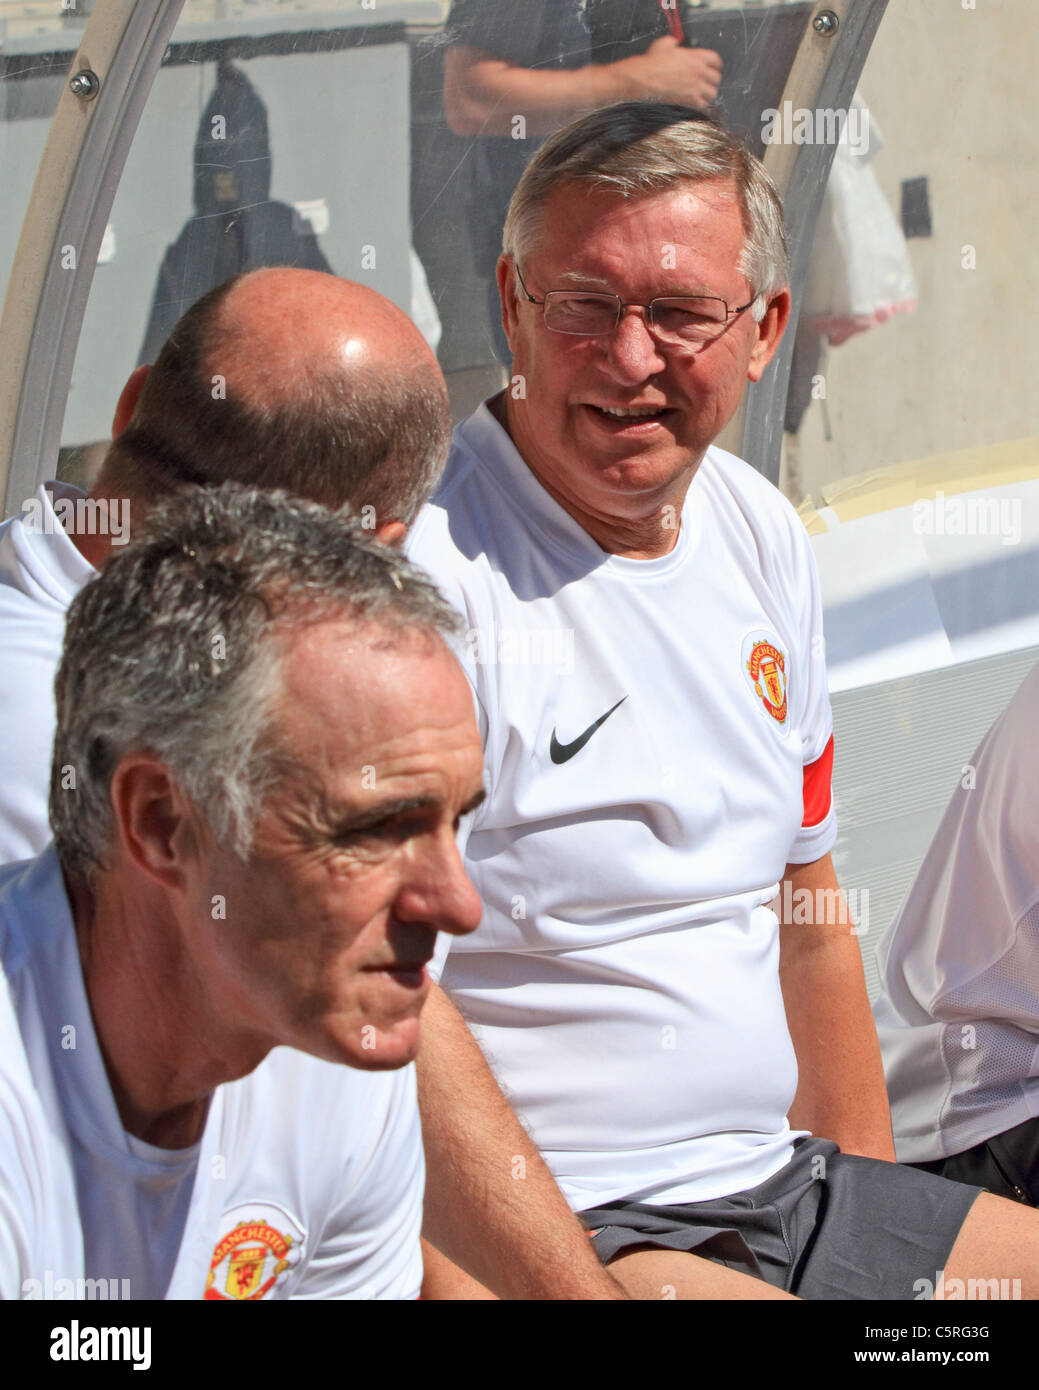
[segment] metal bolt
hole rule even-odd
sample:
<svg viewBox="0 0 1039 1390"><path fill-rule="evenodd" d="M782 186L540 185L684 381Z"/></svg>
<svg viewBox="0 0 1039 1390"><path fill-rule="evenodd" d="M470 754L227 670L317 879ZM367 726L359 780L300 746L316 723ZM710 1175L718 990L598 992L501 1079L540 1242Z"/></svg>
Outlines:
<svg viewBox="0 0 1039 1390"><path fill-rule="evenodd" d="M836 32L839 26L839 17L831 10L821 10L814 18L812 22L813 28L819 35L830 36Z"/></svg>
<svg viewBox="0 0 1039 1390"><path fill-rule="evenodd" d="M93 71L86 69L75 74L69 81L69 87L73 94L84 100L92 100L98 93L100 89L100 80Z"/></svg>

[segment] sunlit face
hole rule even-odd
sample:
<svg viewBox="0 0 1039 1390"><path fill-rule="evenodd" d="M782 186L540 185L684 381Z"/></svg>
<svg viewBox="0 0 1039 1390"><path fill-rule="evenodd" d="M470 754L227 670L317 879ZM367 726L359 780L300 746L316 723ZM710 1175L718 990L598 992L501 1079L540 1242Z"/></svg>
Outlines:
<svg viewBox="0 0 1039 1390"><path fill-rule="evenodd" d="M195 910L202 942L201 952L215 1002L240 1027L268 1045L286 1044L326 1059L373 1070L400 1066L414 1058L419 1042L419 1014L429 986L425 970L438 932L467 933L480 923L481 902L464 873L454 837L460 819L482 796L482 756L469 688L457 662L441 641L406 633L393 648L372 646L372 634L329 622L299 630L288 641L277 727L279 745L291 751L292 767L265 799L247 864L215 846L204 867ZM226 920L211 921L210 903L217 893L226 899Z"/></svg>
<svg viewBox="0 0 1039 1390"><path fill-rule="evenodd" d="M504 259L498 264L506 327L514 355L512 377L522 376L524 396L514 388L506 393L507 426L522 456L560 501L575 500L582 509L605 518L645 516L686 488L705 452L735 411L747 380L758 380L773 352L786 317L787 294L778 295L760 325L746 312L734 318L717 340L696 354L659 344L647 329L645 308L628 309L613 334L588 338L571 337L547 329L539 306L515 298L512 265ZM746 304L755 292L738 268L745 235L734 185L723 181L683 185L671 191L630 200L567 183L547 201L539 243L520 267L529 292L540 300L549 289L582 289L615 293L626 303L648 304L655 297L711 293L734 307Z"/></svg>

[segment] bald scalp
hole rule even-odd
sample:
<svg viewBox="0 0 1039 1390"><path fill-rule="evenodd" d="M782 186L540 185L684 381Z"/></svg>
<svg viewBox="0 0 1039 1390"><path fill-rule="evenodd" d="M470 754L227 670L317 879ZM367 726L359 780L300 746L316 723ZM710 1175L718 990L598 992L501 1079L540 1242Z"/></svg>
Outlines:
<svg viewBox="0 0 1039 1390"><path fill-rule="evenodd" d="M368 384L379 374L404 375L419 371L439 379L439 368L433 353L411 320L389 299L366 286L315 271L275 268L253 271L232 282L226 294L216 303L205 346L206 370L224 377L233 399L258 411L298 400L300 384L311 383L317 388L331 377L349 385L354 381Z"/></svg>
<svg viewBox="0 0 1039 1390"><path fill-rule="evenodd" d="M369 288L317 271L278 268L250 272L210 291L181 318L146 379L129 424L107 453L99 485L122 489L146 502L189 483L216 485L226 481L276 488L331 506L352 505L373 528L393 519L409 523L436 483L451 439L447 392L436 359L413 324L395 305Z"/></svg>

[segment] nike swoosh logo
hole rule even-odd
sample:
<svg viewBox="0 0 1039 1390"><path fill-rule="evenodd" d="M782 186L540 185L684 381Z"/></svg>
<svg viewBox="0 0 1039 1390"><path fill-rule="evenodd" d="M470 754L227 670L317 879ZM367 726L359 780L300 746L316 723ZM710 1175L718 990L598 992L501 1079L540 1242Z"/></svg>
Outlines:
<svg viewBox="0 0 1039 1390"><path fill-rule="evenodd" d="M554 764L562 764L568 761L584 748L594 734L628 696L624 696L615 705L592 724L575 740L567 744L560 744L556 736L555 727L552 733L550 747L550 757Z"/></svg>

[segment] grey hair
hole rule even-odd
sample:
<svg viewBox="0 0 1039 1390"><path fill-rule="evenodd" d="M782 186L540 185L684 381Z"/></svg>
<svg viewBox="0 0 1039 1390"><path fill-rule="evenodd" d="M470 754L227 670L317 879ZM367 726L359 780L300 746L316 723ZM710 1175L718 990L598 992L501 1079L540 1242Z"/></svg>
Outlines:
<svg viewBox="0 0 1039 1390"><path fill-rule="evenodd" d="M583 183L591 189L631 198L666 191L686 181L734 180L746 236L738 267L755 292L754 316L760 321L768 299L788 284L788 251L782 204L773 181L742 139L705 114L678 104L627 101L596 110L557 132L541 147L525 170L513 194L504 226L503 252L519 264L537 247L546 202L566 183Z"/></svg>
<svg viewBox="0 0 1039 1390"><path fill-rule="evenodd" d="M116 831L109 786L118 763L130 752L148 750L164 763L209 824L218 841L246 857L263 796L276 781L289 751L278 745L276 707L281 690L284 637L299 625L343 617L389 641L405 631L448 639L460 630L460 620L431 582L399 553L370 539L348 514L278 492L226 484L218 488L191 488L154 508L140 537L108 560L101 574L78 594L69 611L63 654L55 684L57 723L50 783L50 817L60 863L70 877L89 881L102 866Z"/></svg>

